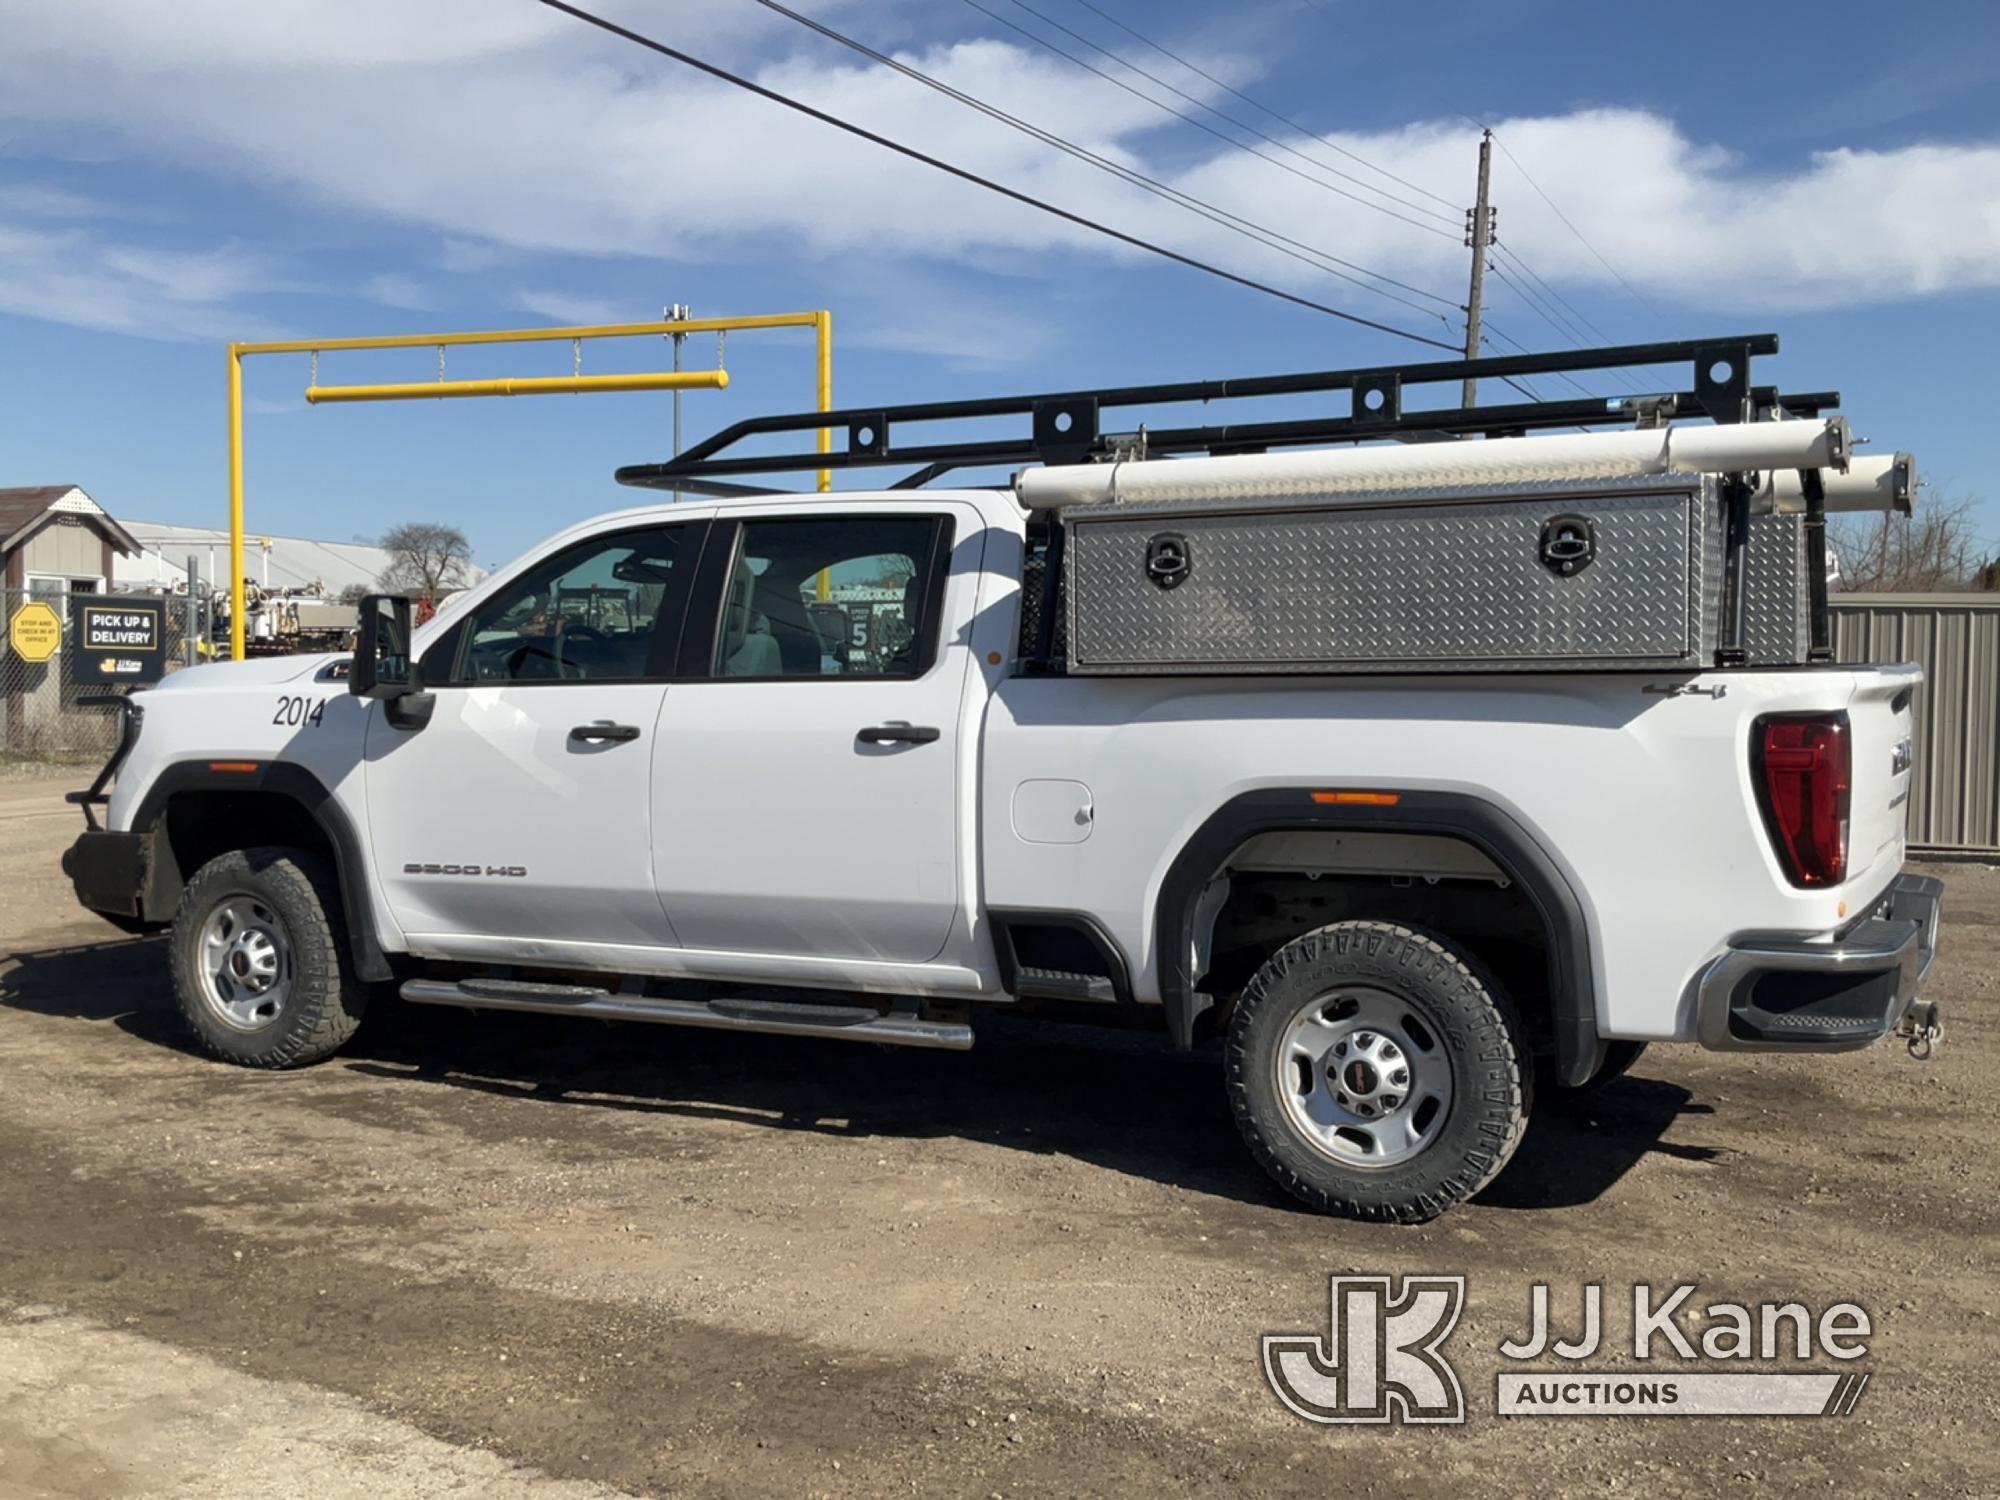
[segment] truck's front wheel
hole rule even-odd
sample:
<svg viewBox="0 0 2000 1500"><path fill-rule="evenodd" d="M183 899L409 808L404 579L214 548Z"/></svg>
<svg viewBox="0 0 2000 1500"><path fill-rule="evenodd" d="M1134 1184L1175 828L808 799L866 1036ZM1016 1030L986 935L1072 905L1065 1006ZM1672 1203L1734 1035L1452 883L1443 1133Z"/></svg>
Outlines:
<svg viewBox="0 0 2000 1500"><path fill-rule="evenodd" d="M225 853L204 864L185 888L174 921L171 956L174 991L181 1014L206 1051L240 1065L277 1069L307 1065L331 1055L355 1033L365 1007L366 988L345 971L337 882L327 862L312 852L294 849L260 848Z"/></svg>
<svg viewBox="0 0 2000 1500"><path fill-rule="evenodd" d="M1380 921L1347 921L1320 928L1285 945L1258 971L1239 1000L1226 1043L1228 1086L1236 1119L1255 1157L1285 1189L1317 1210L1361 1219L1420 1222L1466 1200L1493 1178L1510 1158L1525 1128L1533 1070L1520 1018L1492 978L1471 958L1431 934Z"/></svg>

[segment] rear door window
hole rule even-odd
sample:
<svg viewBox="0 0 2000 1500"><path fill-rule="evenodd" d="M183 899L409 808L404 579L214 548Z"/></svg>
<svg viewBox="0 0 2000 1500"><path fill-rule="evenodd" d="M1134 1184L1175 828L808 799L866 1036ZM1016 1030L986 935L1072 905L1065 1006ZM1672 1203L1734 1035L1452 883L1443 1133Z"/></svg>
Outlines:
<svg viewBox="0 0 2000 1500"><path fill-rule="evenodd" d="M933 515L774 518L743 523L730 565L710 667L717 678L907 678L921 675L935 655L943 518Z"/></svg>

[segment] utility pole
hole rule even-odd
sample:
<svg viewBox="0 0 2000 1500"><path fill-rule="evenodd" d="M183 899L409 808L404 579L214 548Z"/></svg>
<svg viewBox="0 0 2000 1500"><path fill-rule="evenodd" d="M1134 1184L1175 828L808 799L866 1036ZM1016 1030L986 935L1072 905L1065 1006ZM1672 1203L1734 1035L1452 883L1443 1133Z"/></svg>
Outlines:
<svg viewBox="0 0 2000 1500"><path fill-rule="evenodd" d="M1467 212L1465 242L1472 250L1465 351L1468 360L1480 357L1486 251L1494 242L1494 210L1490 202L1490 174L1492 150L1492 132L1487 128L1482 135L1479 150L1476 206ZM1477 403L1477 380L1468 377L1462 384L1462 407L1471 408Z"/></svg>

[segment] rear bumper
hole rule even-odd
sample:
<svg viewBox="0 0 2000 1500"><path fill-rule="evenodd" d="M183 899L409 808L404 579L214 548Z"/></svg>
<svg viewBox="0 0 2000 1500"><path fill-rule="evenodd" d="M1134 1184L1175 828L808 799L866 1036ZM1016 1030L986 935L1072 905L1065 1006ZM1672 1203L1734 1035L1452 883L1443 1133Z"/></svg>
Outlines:
<svg viewBox="0 0 2000 1500"><path fill-rule="evenodd" d="M1697 1030L1702 1045L1719 1050L1846 1051L1868 1046L1893 1031L1916 999L1937 951L1943 883L1935 878L1907 874L1897 877L1874 908L1828 941L1815 942L1780 936L1744 938L1711 963L1698 981Z"/></svg>

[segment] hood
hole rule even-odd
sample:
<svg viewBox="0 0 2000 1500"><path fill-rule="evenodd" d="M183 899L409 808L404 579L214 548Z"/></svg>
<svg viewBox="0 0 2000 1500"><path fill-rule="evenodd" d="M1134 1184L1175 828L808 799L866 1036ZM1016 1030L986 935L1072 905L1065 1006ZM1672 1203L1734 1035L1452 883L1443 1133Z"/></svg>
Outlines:
<svg viewBox="0 0 2000 1500"><path fill-rule="evenodd" d="M146 690L154 693L193 689L198 690L227 687L250 687L287 682L310 675L331 662L346 659L348 652L291 655L255 658L240 661L220 661L177 670Z"/></svg>

